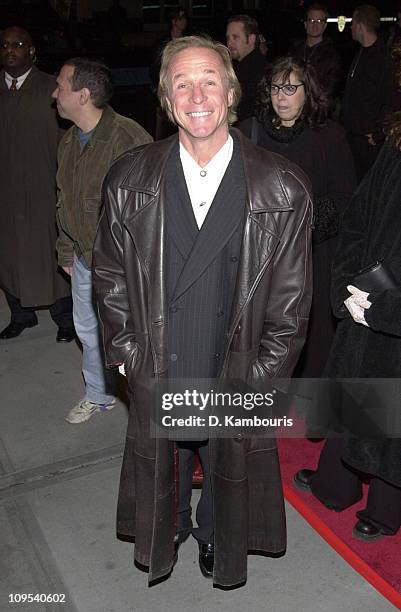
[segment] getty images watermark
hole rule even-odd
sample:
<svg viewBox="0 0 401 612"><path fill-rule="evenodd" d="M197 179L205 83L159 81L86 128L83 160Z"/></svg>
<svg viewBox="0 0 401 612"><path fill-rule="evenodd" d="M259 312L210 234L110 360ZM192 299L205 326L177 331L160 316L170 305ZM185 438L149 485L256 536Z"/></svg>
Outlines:
<svg viewBox="0 0 401 612"><path fill-rule="evenodd" d="M220 379L160 379L152 387L151 436L156 437L188 440L205 439L209 437L264 437L301 437L314 438L345 437L396 438L401 437L401 412L399 408L401 393L401 379L271 379L267 381L249 381Z"/></svg>
<svg viewBox="0 0 401 612"><path fill-rule="evenodd" d="M196 381L180 380L170 380L158 384L155 393L152 434L158 437L166 437L180 439L192 439L212 437L230 437L239 433L249 436L274 435L273 431L283 428L292 428L294 423L293 418L284 413L279 414L276 405L280 403L281 394L272 388L260 391L252 389L241 380L220 381L207 379L197 379Z"/></svg>
<svg viewBox="0 0 401 612"><path fill-rule="evenodd" d="M212 389L207 392L202 392L196 389L186 389L182 392L166 392L161 395L161 410L167 412L184 408L189 412L188 416L173 416L173 414L165 414L161 416L161 424L165 427L261 427L293 427L293 419L286 416L277 417L255 414L244 416L238 413L238 409L250 412L257 408L261 410L274 407L274 396L278 393L274 390L268 393L248 392L243 393L217 392ZM227 408L231 411L235 408L235 413L227 414ZM219 409L218 415L213 409ZM194 410L202 414L193 414Z"/></svg>

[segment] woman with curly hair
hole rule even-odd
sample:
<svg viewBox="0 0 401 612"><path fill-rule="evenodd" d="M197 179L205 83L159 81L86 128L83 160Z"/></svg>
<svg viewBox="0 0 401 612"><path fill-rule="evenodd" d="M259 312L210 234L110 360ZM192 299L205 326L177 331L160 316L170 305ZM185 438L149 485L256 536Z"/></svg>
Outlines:
<svg viewBox="0 0 401 612"><path fill-rule="evenodd" d="M239 125L240 130L257 144L294 162L307 174L312 184L314 207L313 249L314 289L307 340L294 376L314 378L321 376L335 332L335 321L331 313L330 298L330 270L341 216L356 186L353 159L342 128L328 117L329 101L318 80L315 68L301 59L289 56L275 60L262 82L256 106L256 116L246 120Z"/></svg>

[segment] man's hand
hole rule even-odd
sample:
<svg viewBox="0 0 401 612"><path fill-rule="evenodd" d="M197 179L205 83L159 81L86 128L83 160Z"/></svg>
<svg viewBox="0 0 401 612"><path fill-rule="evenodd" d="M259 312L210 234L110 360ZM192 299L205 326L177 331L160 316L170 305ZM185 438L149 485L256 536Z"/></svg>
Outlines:
<svg viewBox="0 0 401 612"><path fill-rule="evenodd" d="M62 266L63 271L64 271L67 275L72 276L73 271L73 267L71 266Z"/></svg>
<svg viewBox="0 0 401 612"><path fill-rule="evenodd" d="M366 134L366 135L368 142L371 146L376 146L376 143L373 137L373 134L371 133Z"/></svg>
<svg viewBox="0 0 401 612"><path fill-rule="evenodd" d="M355 322L369 327L364 317L365 308L366 309L370 308L371 303L367 298L369 294L366 292L361 290L356 287L350 285L346 288L352 295L344 301L344 304L350 313L351 316Z"/></svg>

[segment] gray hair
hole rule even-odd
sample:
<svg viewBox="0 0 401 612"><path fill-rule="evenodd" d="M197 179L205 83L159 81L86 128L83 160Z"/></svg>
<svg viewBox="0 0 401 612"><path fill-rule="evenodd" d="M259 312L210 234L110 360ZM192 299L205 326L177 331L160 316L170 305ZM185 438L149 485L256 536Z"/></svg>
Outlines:
<svg viewBox="0 0 401 612"><path fill-rule="evenodd" d="M171 40L165 47L162 56L158 90L158 95L161 107L167 114L169 119L175 124L175 120L168 103L169 97L169 75L168 73L171 60L177 53L190 48L204 48L209 49L218 54L223 63L228 90L232 89L233 93L233 100L232 104L229 108L228 119L229 124L235 123L237 119L236 110L240 101L241 91L240 85L233 69L230 53L226 46L206 36L187 36Z"/></svg>

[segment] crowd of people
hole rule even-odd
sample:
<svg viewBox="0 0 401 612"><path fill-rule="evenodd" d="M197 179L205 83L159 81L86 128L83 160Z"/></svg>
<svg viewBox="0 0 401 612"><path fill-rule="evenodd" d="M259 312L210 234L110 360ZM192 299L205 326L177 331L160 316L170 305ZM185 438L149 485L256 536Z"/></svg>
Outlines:
<svg viewBox="0 0 401 612"><path fill-rule="evenodd" d="M4 188L0 204L0 284L10 309L10 322L0 333L0 341L11 340L38 322L35 310L47 307L58 328L57 342L80 341L85 395L65 416L69 423L78 424L114 407L118 369L127 379L130 400L129 417L118 504L117 531L122 538L135 540L135 561L148 570L150 583L172 572L180 547L191 534L198 542L201 573L223 587L238 586L246 580L248 549L274 555L286 551L284 501L275 439L237 434L219 439L200 434L189 440L150 436L150 415L155 381L170 379L235 379L269 385L274 378L397 378L401 345L401 287L398 212L401 154L401 119L397 113L401 70L401 48L396 27L386 45L379 36L380 14L374 6L362 5L354 11L351 27L357 50L346 77L337 48L325 35L328 13L325 6L312 3L305 13L305 38L289 46L289 55L270 59L254 17L236 14L227 19L226 46L205 36L188 35L186 14L180 6L169 13L169 34L157 46L151 70L159 101L156 141L138 123L115 112L109 104L113 92L111 72L100 60L77 57L66 61L55 78L35 68L35 48L29 32L16 25L0 33L0 142ZM294 477L295 485L315 496L328 507L341 511L361 498L361 477L371 477L367 508L359 513L353 534L366 542L396 534L401 525L401 441L393 437L351 439L346 429L340 437L326 441L316 470L301 468ZM358 272L378 262L392 276L392 285L358 286ZM194 528L191 505L193 456L199 456L203 471L203 485Z"/></svg>

